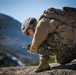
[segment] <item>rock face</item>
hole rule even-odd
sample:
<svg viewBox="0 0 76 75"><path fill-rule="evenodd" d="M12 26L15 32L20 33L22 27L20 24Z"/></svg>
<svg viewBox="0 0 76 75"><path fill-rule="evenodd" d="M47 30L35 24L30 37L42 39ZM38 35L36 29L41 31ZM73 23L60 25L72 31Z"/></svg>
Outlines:
<svg viewBox="0 0 76 75"><path fill-rule="evenodd" d="M52 69L47 71L45 71L38 73L34 73L33 70L38 66L25 66L19 67L21 66L13 67L4 67L0 68L0 75L76 75L76 60L75 60L70 63L63 65L57 64L59 63L54 63L50 64L50 67L52 67Z"/></svg>

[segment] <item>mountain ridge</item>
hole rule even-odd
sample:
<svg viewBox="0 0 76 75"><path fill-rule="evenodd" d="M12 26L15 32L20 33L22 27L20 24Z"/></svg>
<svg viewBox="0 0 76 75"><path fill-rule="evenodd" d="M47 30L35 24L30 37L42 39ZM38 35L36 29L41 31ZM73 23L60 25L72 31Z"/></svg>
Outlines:
<svg viewBox="0 0 76 75"><path fill-rule="evenodd" d="M5 14L0 13L0 46L4 47L7 51L7 49L10 50L12 53L12 51L16 52L14 53L17 54L21 56L21 55L26 57L26 59L27 57L29 61L29 58L33 60L33 61L38 60L38 56L37 55L33 55L27 52L27 50L25 49L30 42L31 42L32 38L33 37L28 37L24 36L21 30L21 23L15 19L10 16L9 16Z"/></svg>

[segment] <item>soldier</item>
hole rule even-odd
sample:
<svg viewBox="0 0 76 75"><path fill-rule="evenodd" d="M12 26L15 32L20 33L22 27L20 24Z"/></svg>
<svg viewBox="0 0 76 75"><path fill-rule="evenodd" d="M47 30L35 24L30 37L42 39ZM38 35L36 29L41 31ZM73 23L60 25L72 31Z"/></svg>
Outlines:
<svg viewBox="0 0 76 75"><path fill-rule="evenodd" d="M39 19L37 23L37 20L34 18L28 18L28 19L23 22L25 23L23 23L21 28L24 35L29 36L30 36L34 34L34 35L29 51L31 54L35 54L38 53L40 57L40 63L37 69L35 69L35 72L39 72L47 70L51 69L50 68L50 67L48 63L50 56L51 55L57 55L57 62L61 64L65 64L76 58L76 43L75 45L76 41L76 19L66 11L70 9L68 8L70 8L71 11L72 9L73 8L68 7L64 7L65 10L61 9L59 9L51 8L46 11L44 11L44 13Z"/></svg>

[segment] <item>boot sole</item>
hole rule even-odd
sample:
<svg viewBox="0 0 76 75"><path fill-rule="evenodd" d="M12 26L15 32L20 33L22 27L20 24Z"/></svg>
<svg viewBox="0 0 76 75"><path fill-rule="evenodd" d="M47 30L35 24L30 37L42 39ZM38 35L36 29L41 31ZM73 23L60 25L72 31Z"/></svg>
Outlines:
<svg viewBox="0 0 76 75"><path fill-rule="evenodd" d="M38 73L44 71L50 70L52 68L49 67L48 69L37 71L33 71L36 73Z"/></svg>

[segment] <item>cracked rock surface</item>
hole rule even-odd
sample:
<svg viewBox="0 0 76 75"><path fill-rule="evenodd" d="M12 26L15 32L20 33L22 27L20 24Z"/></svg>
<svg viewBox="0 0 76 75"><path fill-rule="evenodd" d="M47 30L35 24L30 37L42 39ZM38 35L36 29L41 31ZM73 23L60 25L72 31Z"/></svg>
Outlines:
<svg viewBox="0 0 76 75"><path fill-rule="evenodd" d="M13 66L9 67L1 67L0 70L0 75L76 75L76 60L71 61L73 62L63 65L61 65L57 63L54 63L50 64L50 67L52 67L52 69L45 71L37 73L33 73L35 72L33 70L38 67L36 66L21 66L11 67Z"/></svg>

